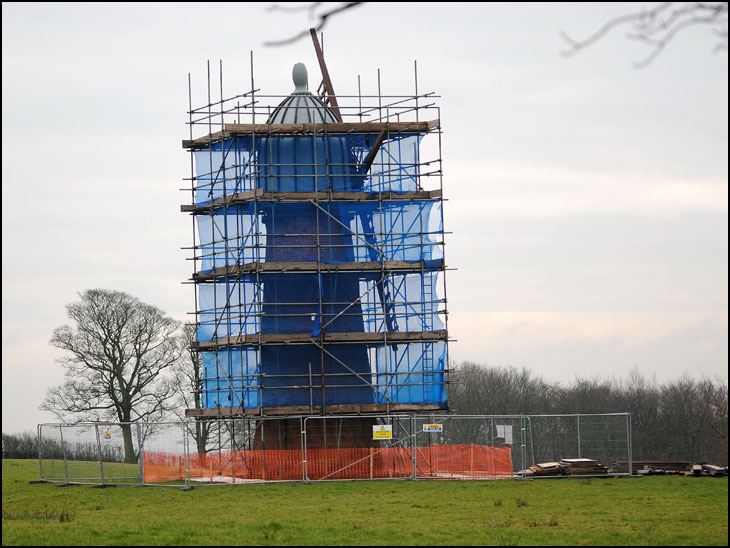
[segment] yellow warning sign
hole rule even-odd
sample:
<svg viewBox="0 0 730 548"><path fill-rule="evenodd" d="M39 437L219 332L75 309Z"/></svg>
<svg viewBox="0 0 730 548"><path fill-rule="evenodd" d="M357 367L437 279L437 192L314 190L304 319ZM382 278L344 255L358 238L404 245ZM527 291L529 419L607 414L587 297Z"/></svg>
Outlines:
<svg viewBox="0 0 730 548"><path fill-rule="evenodd" d="M373 428L373 440L388 439L392 439L392 425L375 425L371 428Z"/></svg>

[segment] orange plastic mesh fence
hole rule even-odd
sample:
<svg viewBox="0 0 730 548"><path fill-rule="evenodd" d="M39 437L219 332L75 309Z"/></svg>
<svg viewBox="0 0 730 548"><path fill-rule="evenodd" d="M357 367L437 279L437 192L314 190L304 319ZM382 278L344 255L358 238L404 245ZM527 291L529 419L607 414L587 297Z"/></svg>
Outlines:
<svg viewBox="0 0 730 548"><path fill-rule="evenodd" d="M304 453L300 450L230 450L189 455L190 478L199 481L235 483L253 481L291 481L304 480ZM413 474L412 448L393 447L389 448L363 448L311 449L306 452L307 480L344 479L409 478ZM417 477L422 478L455 478L459 479L512 477L513 473L510 447L493 447L474 444L456 444L452 445L435 445L415 448ZM153 483L185 480L186 460L185 454L160 452L144 452L144 482Z"/></svg>

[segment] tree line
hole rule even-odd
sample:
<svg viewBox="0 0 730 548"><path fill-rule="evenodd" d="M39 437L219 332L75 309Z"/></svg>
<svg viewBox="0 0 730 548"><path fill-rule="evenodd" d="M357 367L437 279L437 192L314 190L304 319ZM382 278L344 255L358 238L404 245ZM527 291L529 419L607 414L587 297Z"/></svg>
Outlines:
<svg viewBox="0 0 730 548"><path fill-rule="evenodd" d="M525 368L503 367L490 367L467 361L457 365L456 382L450 385L449 398L452 411L459 414L529 415L582 413L589 414L631 412L632 455L634 460L681 460L728 465L728 388L726 381L704 377L692 377L686 374L674 380L658 382L635 370L625 379L577 378L571 383L549 382Z"/></svg>
<svg viewBox="0 0 730 548"><path fill-rule="evenodd" d="M64 352L59 361L65 368L64 383L49 390L41 408L52 412L65 423L86 421L135 422L146 423L139 435L144 441L160 421L184 417L185 408L202 408L200 355L194 350L195 326L183 326L159 309L123 292L95 289L79 293L80 301L66 306L71 324L56 328L49 342ZM451 409L455 414L476 415L522 415L630 412L634 460L664 459L727 464L728 391L726 382L705 377L695 378L685 375L676 380L659 383L635 371L626 379L579 378L567 384L546 381L528 370L509 367L486 367L473 362L457 364L456 382L448 388ZM3 434L3 457L36 458L39 450L34 446L35 433ZM198 452L210 451L222 433L215 422L188 421L188 431ZM132 463L137 462L136 442L131 426L121 426L124 455L112 457ZM457 438L476 443L488 438L486 426L449 433L454 442ZM565 437L568 426L556 427L549 434L543 431L546 447L553 438ZM47 452L54 453L56 448L47 447ZM78 447L80 454L90 448Z"/></svg>
<svg viewBox="0 0 730 548"><path fill-rule="evenodd" d="M2 458L33 459L39 459L39 451L44 460L52 459L61 461L65 458L69 460L80 461L97 461L101 457L104 463L122 463L126 461L125 448L118 446L101 446L101 456L99 447L96 442L84 441L67 441L63 444L59 438L47 437L41 439L41 448L38 447L38 432L29 431L20 433L2 433Z"/></svg>

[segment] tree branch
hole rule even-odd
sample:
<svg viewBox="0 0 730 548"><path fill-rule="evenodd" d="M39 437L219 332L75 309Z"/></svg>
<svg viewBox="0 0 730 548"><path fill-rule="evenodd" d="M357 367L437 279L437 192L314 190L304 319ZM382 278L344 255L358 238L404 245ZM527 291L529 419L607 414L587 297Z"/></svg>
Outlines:
<svg viewBox="0 0 730 548"><path fill-rule="evenodd" d="M710 26L713 33L722 40L713 50L727 49L727 20L728 2L687 2L674 9L669 9L676 3L666 2L657 5L651 9L616 17L610 20L595 32L583 40L575 40L561 29L560 36L570 47L560 54L569 57L594 44L614 29L626 25L631 25L635 30L627 35L631 39L643 42L653 47L651 53L642 61L635 63L635 67L642 68L650 64L665 48L670 41L681 31L691 26L702 24Z"/></svg>
<svg viewBox="0 0 730 548"><path fill-rule="evenodd" d="M322 30L330 17L337 14L351 9L365 2L349 2L318 15L319 21L313 28L318 32ZM315 2L308 5L293 7L283 7L277 4L272 5L268 11L282 11L291 12L307 10L311 19L313 17L315 9L321 5L321 2ZM264 43L265 46L280 46L293 43L310 34L309 27L301 32L287 39L276 41L269 41Z"/></svg>

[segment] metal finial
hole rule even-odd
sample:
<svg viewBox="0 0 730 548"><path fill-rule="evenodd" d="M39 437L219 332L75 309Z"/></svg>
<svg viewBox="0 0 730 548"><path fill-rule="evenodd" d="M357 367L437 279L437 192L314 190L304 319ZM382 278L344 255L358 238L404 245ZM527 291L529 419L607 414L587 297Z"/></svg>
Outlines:
<svg viewBox="0 0 730 548"><path fill-rule="evenodd" d="M302 63L298 63L294 65L292 72L292 76L295 86L295 93L300 92L304 92L308 91L308 76L306 66Z"/></svg>

